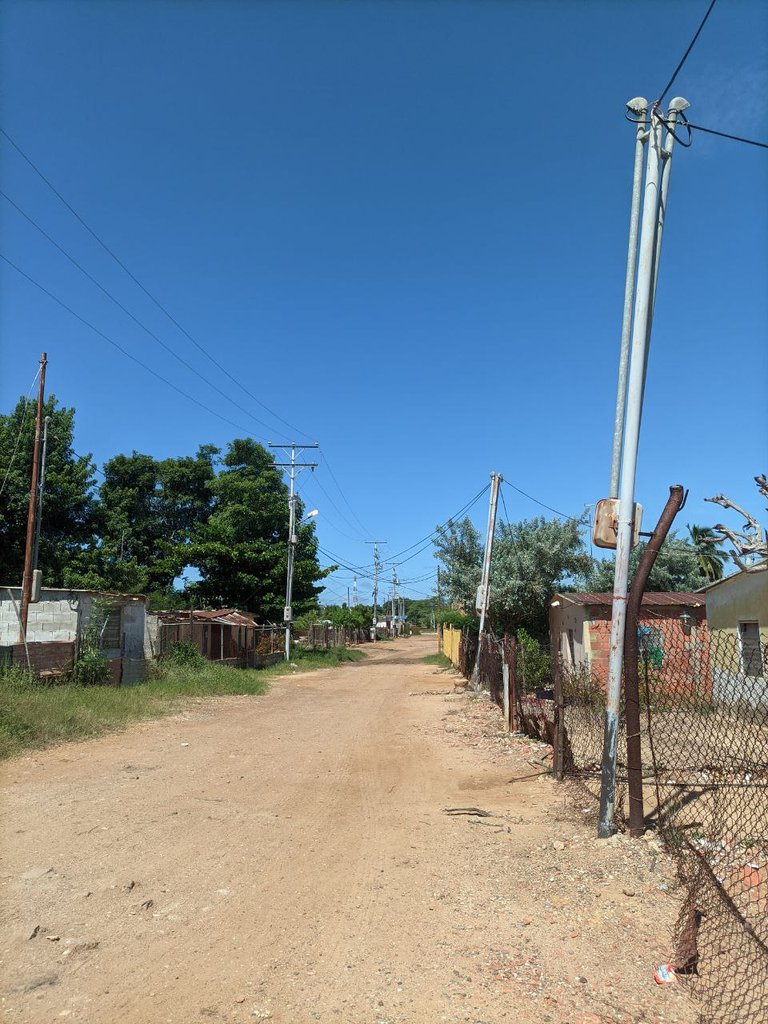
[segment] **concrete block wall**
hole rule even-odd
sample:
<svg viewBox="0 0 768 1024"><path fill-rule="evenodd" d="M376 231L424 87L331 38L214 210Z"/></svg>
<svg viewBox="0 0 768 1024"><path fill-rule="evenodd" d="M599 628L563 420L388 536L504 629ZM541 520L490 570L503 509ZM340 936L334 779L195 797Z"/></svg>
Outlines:
<svg viewBox="0 0 768 1024"><path fill-rule="evenodd" d="M77 640L78 620L78 605L77 596L68 591L54 591L46 590L42 593L45 599L29 606L28 629L27 636L28 642L73 641ZM0 592L0 645L10 645L18 641L19 626L17 613L6 589ZM13 588L12 593L17 607L20 607L21 593L19 588Z"/></svg>

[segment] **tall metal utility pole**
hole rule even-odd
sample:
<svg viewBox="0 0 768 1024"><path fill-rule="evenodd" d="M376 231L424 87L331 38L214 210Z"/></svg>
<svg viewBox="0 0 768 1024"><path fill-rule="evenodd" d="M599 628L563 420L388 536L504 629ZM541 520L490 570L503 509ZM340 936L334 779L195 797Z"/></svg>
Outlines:
<svg viewBox="0 0 768 1024"><path fill-rule="evenodd" d="M29 497L25 552L21 597L19 642L26 642L29 607L32 591L34 542L38 502L38 486L40 462L41 432L47 358L47 354L43 352L40 358L39 382L35 426L35 432L31 481Z"/></svg>
<svg viewBox="0 0 768 1024"><path fill-rule="evenodd" d="M290 463L273 463L277 468L289 468L289 513L288 554L285 603L284 612L285 634L285 660L290 661L291 626L292 620L292 596L295 552L298 541L296 530L296 507L297 497L295 493L296 469L308 468L313 470L317 467L317 463L296 463L296 453L309 449L316 449L320 446L316 443L300 445L282 445L269 443L269 447L290 450Z"/></svg>
<svg viewBox="0 0 768 1024"><path fill-rule="evenodd" d="M36 522L32 564L33 580L35 571L38 569L39 549L40 541L45 482L45 475L47 455L48 429L51 420L51 416L46 416L44 420L41 463L36 518Z"/></svg>
<svg viewBox="0 0 768 1024"><path fill-rule="evenodd" d="M396 571L393 567L392 580L391 607L391 613L392 627L396 637L398 632L397 628L397 624L399 616L399 600L397 592L397 587L399 583Z"/></svg>
<svg viewBox="0 0 768 1024"><path fill-rule="evenodd" d="M637 119L629 234L620 352L609 497L618 498L619 478L624 425L634 289L637 258L637 244L642 188L644 148L649 136L647 119L648 101L641 96L628 101L627 108Z"/></svg>
<svg viewBox="0 0 768 1024"><path fill-rule="evenodd" d="M368 541L368 543L373 545L374 553L374 572L373 593L372 628L373 632L372 637L374 643L377 639L377 625L378 581L381 564L379 557L379 545L387 543L384 541Z"/></svg>
<svg viewBox="0 0 768 1024"><path fill-rule="evenodd" d="M353 607L357 607L358 603L358 596L357 579L354 575L353 580L352 597Z"/></svg>
<svg viewBox="0 0 768 1024"><path fill-rule="evenodd" d="M602 766L598 837L605 838L614 833L617 750L627 604L629 561L632 543L637 457L647 363L663 226L665 217L674 137L672 133L679 114L689 106L687 100L678 97L672 100L665 120L671 125L671 130L666 127L659 111L654 107L651 111L643 205L639 244L637 278L631 339L630 362L620 479L616 553Z"/></svg>
<svg viewBox="0 0 768 1024"><path fill-rule="evenodd" d="M483 635L489 605L490 593L490 580L493 546L500 484L503 478L501 474L491 473L491 487L489 503L489 512L482 570L481 582L477 592L476 607L480 614L479 638ZM479 639L476 658L472 678L472 687L477 690L478 683L481 643Z"/></svg>

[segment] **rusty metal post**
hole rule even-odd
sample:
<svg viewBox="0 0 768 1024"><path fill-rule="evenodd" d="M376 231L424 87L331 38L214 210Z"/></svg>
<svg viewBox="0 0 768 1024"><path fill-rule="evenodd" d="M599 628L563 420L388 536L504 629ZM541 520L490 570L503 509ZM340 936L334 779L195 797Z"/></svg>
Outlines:
<svg viewBox="0 0 768 1024"><path fill-rule="evenodd" d="M41 432L47 356L44 351L40 358L39 383L38 392L31 482L29 496L26 539L19 622L20 627L19 642L26 642L29 609L32 587L32 570L35 532L38 503L38 486L40 463Z"/></svg>
<svg viewBox="0 0 768 1024"><path fill-rule="evenodd" d="M659 551L684 500L682 485L670 486L670 494L654 531L642 556L628 597L624 654L624 673L628 788L629 802L629 829L631 837L640 837L644 831L644 812L638 662L637 626L645 587Z"/></svg>
<svg viewBox="0 0 768 1024"><path fill-rule="evenodd" d="M555 735L554 768L555 777L561 782L564 777L564 738L565 734L564 709L563 670L559 655L555 663L554 682L555 716Z"/></svg>

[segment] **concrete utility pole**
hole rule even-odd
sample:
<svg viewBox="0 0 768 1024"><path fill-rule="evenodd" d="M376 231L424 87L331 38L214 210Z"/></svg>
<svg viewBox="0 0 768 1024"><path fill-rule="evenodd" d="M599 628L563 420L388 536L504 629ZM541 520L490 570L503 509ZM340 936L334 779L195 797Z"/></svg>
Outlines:
<svg viewBox="0 0 768 1024"><path fill-rule="evenodd" d="M301 445L282 445L269 443L269 447L290 450L290 463L273 463L278 468L289 468L289 514L288 553L285 606L284 611L285 633L285 660L290 661L291 626L292 620L292 598L295 552L298 541L296 530L296 508L297 498L295 490L296 469L308 468L313 470L317 467L317 463L296 463L296 453L308 449L318 449L318 443Z"/></svg>
<svg viewBox="0 0 768 1024"><path fill-rule="evenodd" d="M379 545L387 543L385 541L370 541L366 542L373 545L374 553L374 572L373 593L372 598L373 602L372 617L372 638L374 642L377 640L377 624L378 584L379 574L381 567L381 563L379 557Z"/></svg>
<svg viewBox="0 0 768 1024"><path fill-rule="evenodd" d="M357 579L354 575L353 580L352 597L353 607L357 607L358 603L358 598Z"/></svg>
<svg viewBox="0 0 768 1024"><path fill-rule="evenodd" d="M440 617L441 605L440 582L440 566L437 567L436 582L436 608L435 617L437 636L437 648L438 654L442 652L441 639Z"/></svg>
<svg viewBox="0 0 768 1024"><path fill-rule="evenodd" d="M476 607L480 614L479 637L483 635L489 605L491 564L500 484L503 478L501 474L491 473L491 485L488 521L482 571L481 582L477 592ZM478 688L479 665L481 645L479 640L472 680L473 690Z"/></svg>
<svg viewBox="0 0 768 1024"><path fill-rule="evenodd" d="M44 420L41 463L37 507L35 535L32 566L33 574L38 568L39 549L40 541L42 516L45 482L45 476L47 453L48 429L51 420L51 416L46 416Z"/></svg>
<svg viewBox="0 0 768 1024"><path fill-rule="evenodd" d="M609 497L618 498L619 479L625 412L627 380L635 278L637 259L637 245L642 186L644 148L649 136L647 118L648 102L645 98L637 97L628 102L627 107L637 120L628 247L620 353Z"/></svg>
<svg viewBox="0 0 768 1024"><path fill-rule="evenodd" d="M40 462L41 432L47 358L47 354L43 352L40 358L39 382L35 426L35 432L31 481L29 499L20 614L20 626L19 641L26 643L29 608L32 591L33 567L33 555L38 503L38 485Z"/></svg>
<svg viewBox="0 0 768 1024"><path fill-rule="evenodd" d="M660 254L662 233L665 216L674 137L664 124L660 112L654 107L651 111L643 205L639 245L625 422L621 465L615 570L602 767L598 837L609 837L615 830L614 822L617 750L628 588L629 560L632 542L637 457L650 335ZM674 129L678 114L690 106L685 99L676 98L671 101L666 119Z"/></svg>

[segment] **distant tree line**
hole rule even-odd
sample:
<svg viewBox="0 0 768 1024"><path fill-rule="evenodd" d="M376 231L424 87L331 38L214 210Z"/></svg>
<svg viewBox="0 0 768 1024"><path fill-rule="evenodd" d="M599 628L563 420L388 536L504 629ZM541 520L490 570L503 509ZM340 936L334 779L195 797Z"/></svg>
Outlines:
<svg viewBox="0 0 768 1024"><path fill-rule="evenodd" d="M44 586L147 593L156 607L233 606L255 613L262 621L281 621L284 607L288 530L288 490L270 452L252 439L234 439L222 450L213 445L201 445L195 454L160 460L143 453L118 454L104 464L100 478L91 455L76 455L73 445L75 409L61 407L53 394L45 402L44 414L50 416L39 562ZM27 512L34 439L34 408L21 399L12 413L0 417L0 585L19 585L22 576ZM297 614L315 608L327 570L319 566L314 524L299 525L294 581L294 607ZM179 588L180 577L187 572L193 578ZM297 514L300 519L304 510L299 500Z"/></svg>

